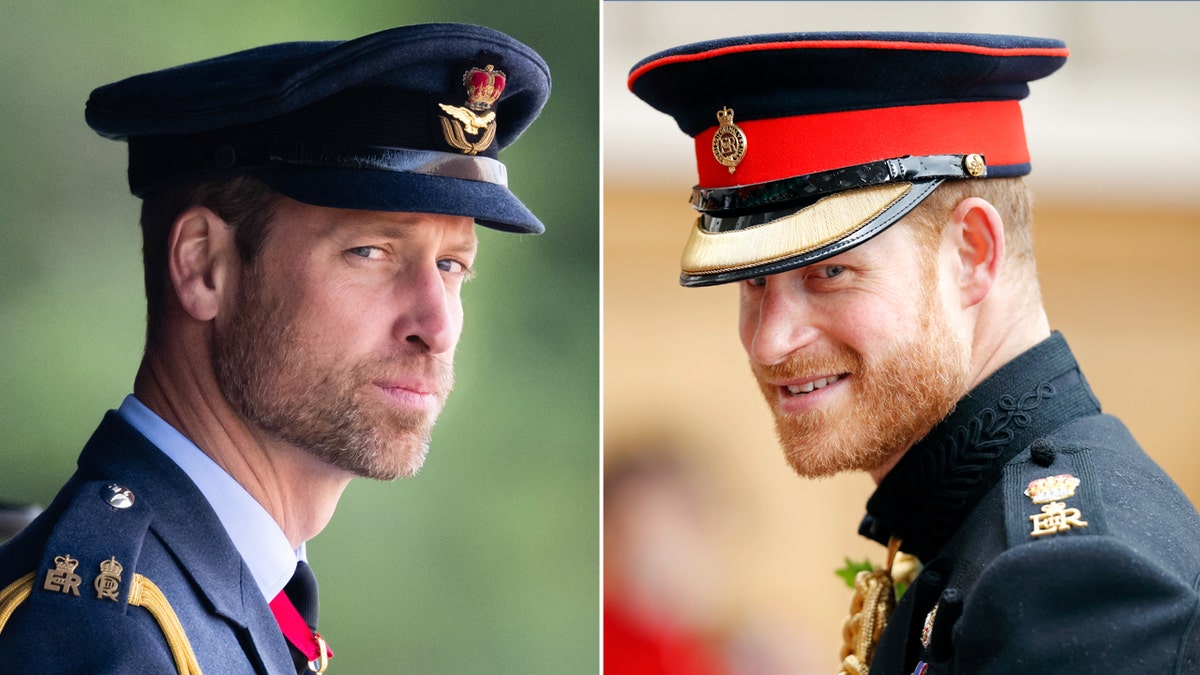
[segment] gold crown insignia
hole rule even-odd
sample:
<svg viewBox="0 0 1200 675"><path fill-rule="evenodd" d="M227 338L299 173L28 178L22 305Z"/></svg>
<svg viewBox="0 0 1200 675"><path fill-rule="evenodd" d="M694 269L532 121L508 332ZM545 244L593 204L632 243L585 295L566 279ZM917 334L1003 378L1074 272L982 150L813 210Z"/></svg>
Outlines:
<svg viewBox="0 0 1200 675"><path fill-rule="evenodd" d="M72 574L79 564L79 560L73 558L68 554L64 556L56 556L54 559L57 571L65 571Z"/></svg>
<svg viewBox="0 0 1200 675"><path fill-rule="evenodd" d="M115 560L115 557L111 557L108 561L101 562L99 566L102 573L119 577L123 570L123 566Z"/></svg>
<svg viewBox="0 0 1200 675"><path fill-rule="evenodd" d="M1061 500L1073 496L1081 481L1073 475L1067 474L1061 474L1031 481L1023 494L1031 498L1033 504L1042 504Z"/></svg>
<svg viewBox="0 0 1200 675"><path fill-rule="evenodd" d="M734 116L734 111L726 106L716 112L719 126L715 132L712 141L712 150L714 158L722 165L728 168L729 172L733 173L746 154L747 144L747 138L741 129L733 122Z"/></svg>
<svg viewBox="0 0 1200 675"><path fill-rule="evenodd" d="M504 90L506 83L506 75L501 71L495 69L493 65L488 65L482 69L475 67L465 72L463 76L463 83L466 87L468 99L467 106L476 111L487 110L499 99Z"/></svg>

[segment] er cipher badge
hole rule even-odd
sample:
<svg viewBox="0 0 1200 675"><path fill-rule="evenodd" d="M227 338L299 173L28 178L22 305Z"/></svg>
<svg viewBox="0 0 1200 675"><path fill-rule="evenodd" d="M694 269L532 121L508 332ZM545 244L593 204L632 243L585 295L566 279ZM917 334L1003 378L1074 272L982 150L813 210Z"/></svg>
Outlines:
<svg viewBox="0 0 1200 675"><path fill-rule="evenodd" d="M1087 526L1087 521L1082 520L1080 509L1066 506L1065 500L1075 495L1075 491L1082 481L1070 474L1061 474L1031 481L1024 493L1035 504L1045 504L1041 508L1042 513L1029 516L1032 523L1031 537L1040 537Z"/></svg>

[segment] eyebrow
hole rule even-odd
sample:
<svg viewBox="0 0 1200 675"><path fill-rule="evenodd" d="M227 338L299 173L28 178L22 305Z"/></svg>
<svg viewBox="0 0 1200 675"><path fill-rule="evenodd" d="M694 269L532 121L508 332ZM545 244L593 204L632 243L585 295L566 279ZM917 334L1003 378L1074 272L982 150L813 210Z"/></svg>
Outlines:
<svg viewBox="0 0 1200 675"><path fill-rule="evenodd" d="M471 235L468 239L461 241L448 242L444 248L445 252L464 255L468 255L473 259L478 252L478 238L474 234L473 229Z"/></svg>
<svg viewBox="0 0 1200 675"><path fill-rule="evenodd" d="M366 232L383 238L401 240L409 239L416 228L430 227L417 216L399 221L389 220L375 220L352 225L344 223L331 223L330 234L336 236L347 236L351 237L358 233ZM478 237L473 226L469 231L469 235L460 243L449 243L447 249L454 252L475 252L478 248Z"/></svg>

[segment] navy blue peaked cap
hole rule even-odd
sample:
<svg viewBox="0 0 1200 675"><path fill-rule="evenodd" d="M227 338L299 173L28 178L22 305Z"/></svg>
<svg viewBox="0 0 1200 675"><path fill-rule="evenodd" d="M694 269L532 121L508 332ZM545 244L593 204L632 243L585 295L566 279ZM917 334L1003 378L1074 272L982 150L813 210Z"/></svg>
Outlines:
<svg viewBox="0 0 1200 675"><path fill-rule="evenodd" d="M694 142L698 176L691 203L701 215L683 252L681 282L687 286L712 285L787 271L823 260L863 243L900 220L945 180L1022 176L1031 168L1019 101L1029 96L1029 81L1048 76L1064 64L1069 52L1060 40L1018 36L956 33L836 32L753 35L689 44L652 55L634 65L627 80L630 91L672 118Z"/></svg>
<svg viewBox="0 0 1200 675"><path fill-rule="evenodd" d="M1028 82L1047 76L1062 66L1066 59L1065 43L1056 39L990 34L883 32L814 32L743 36L684 45L649 56L631 68L630 89L650 105L674 117L681 129L691 137L713 125L712 105L735 98L742 105L737 117L745 120L912 105L983 100L1021 100L1029 96Z"/></svg>
<svg viewBox="0 0 1200 675"><path fill-rule="evenodd" d="M550 92L549 68L534 50L499 31L466 24L424 24L390 29L352 40L274 44L133 77L95 89L86 105L86 121L99 135L129 142L129 180L132 193L140 197L176 182L249 172L291 199L318 206L364 210L416 212L466 216L496 230L541 234L544 225L508 190L506 167L497 160L498 151L515 141L540 113Z"/></svg>

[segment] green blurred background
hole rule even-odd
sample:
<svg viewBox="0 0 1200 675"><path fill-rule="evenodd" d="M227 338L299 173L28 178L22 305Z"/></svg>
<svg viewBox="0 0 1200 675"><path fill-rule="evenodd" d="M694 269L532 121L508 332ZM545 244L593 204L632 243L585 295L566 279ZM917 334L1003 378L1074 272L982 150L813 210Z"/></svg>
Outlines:
<svg viewBox="0 0 1200 675"><path fill-rule="evenodd" d="M598 3L521 0L494 3L415 0L162 2L125 0L0 2L0 407L0 500L46 505L72 470L77 453L103 414L129 392L141 352L144 321L136 200L126 190L124 145L99 138L84 125L83 105L92 88L130 75L271 42L350 38L396 25L432 21L467 21L498 28L537 49L551 66L554 91L542 117L504 156L513 190L547 223L547 234L523 238L480 230L479 278L466 287L467 324L458 355L458 385L437 428L427 465L417 478L386 484L357 481L348 489L330 526L309 544L309 557L322 581L322 627L336 651L336 673L585 673L598 671L598 411L599 407L598 198Z"/></svg>

